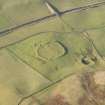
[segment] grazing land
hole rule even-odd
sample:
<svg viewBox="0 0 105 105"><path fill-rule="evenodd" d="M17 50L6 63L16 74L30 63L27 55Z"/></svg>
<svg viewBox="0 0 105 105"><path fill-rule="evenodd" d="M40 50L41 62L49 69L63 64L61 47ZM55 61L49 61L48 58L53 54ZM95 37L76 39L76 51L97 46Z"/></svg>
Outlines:
<svg viewBox="0 0 105 105"><path fill-rule="evenodd" d="M55 0L0 0L0 105L105 105L105 44L105 1L103 0ZM45 2L49 2L55 7L56 7L60 14L60 16L55 14L51 14L49 10L45 4Z"/></svg>

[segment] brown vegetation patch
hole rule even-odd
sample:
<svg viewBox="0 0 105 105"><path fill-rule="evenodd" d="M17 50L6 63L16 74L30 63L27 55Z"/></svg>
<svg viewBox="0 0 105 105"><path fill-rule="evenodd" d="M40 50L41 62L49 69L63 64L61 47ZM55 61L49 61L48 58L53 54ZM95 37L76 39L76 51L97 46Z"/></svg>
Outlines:
<svg viewBox="0 0 105 105"><path fill-rule="evenodd" d="M44 105L70 105L65 99L62 95L57 95L52 97L47 101L48 102Z"/></svg>
<svg viewBox="0 0 105 105"><path fill-rule="evenodd" d="M82 84L85 91L85 96L81 97L79 100L79 105L103 105L103 104L105 100L105 89L104 85L103 87L99 85L96 84L94 78L93 77L94 73L87 73L83 74L81 81Z"/></svg>

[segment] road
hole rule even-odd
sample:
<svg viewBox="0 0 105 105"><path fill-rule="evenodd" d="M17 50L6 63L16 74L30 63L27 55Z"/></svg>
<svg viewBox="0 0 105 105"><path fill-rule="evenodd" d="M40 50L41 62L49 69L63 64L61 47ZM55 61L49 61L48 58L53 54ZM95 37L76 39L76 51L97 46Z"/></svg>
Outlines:
<svg viewBox="0 0 105 105"><path fill-rule="evenodd" d="M12 27L4 30L0 31L0 36L4 36L4 33L5 35L18 29L22 27L34 24L34 25L40 23L47 21L54 18L55 17L57 16L54 14L52 15L46 16L38 19L32 20L22 24L15 26ZM89 5L81 7L79 7L71 9L66 10L61 12L61 16L62 15L70 13L77 12L84 10L90 9L91 8L95 8L100 6L105 5L105 1L104 1L102 2L101 2Z"/></svg>

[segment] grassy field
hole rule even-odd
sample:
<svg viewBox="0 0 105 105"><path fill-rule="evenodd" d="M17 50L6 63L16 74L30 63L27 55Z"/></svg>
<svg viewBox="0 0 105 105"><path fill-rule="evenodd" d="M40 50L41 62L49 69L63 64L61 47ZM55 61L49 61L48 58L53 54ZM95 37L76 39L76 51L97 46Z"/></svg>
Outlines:
<svg viewBox="0 0 105 105"><path fill-rule="evenodd" d="M50 81L45 78L41 75L32 69L22 62L17 58L11 54L11 53L7 51L9 50L1 50L0 53L0 104L3 105L17 105L17 104L21 98L28 95L33 92L37 91L43 88L49 84L50 84Z"/></svg>
<svg viewBox="0 0 105 105"><path fill-rule="evenodd" d="M59 97L63 97L65 100L65 102L67 102L73 105L80 105L78 104L78 100L84 93L84 91L81 85L80 79L79 76L75 75L73 75L71 76L67 78L66 78L60 82L55 84L55 85L52 86L47 89L46 89L43 91L39 93L34 95L33 97L36 97L39 101L41 104L47 104L47 101L51 100L53 97L56 97L56 99L54 100L58 101L59 103L60 99L57 100L57 96ZM48 105L50 105L49 103Z"/></svg>
<svg viewBox="0 0 105 105"><path fill-rule="evenodd" d="M35 104L36 105L38 104L34 102L38 102L40 104L38 105L42 104L51 105L46 103L51 100L51 99L55 97L55 100L53 101L56 101L55 104L58 100L58 104L60 100L59 99L60 97L66 99L65 101L66 101L74 105L80 105L78 104L78 100L84 93L83 86L82 88L81 83L79 76L81 75L70 75L72 76L68 76L62 79L61 80L54 83L51 83L53 84L40 91L35 93L35 94L29 96L25 99L23 99L23 101L18 105L26 105L24 104L29 102L29 101ZM34 101L31 100L34 99Z"/></svg>
<svg viewBox="0 0 105 105"><path fill-rule="evenodd" d="M68 74L76 72L81 68L85 66L81 63L81 50L84 52L86 52L86 50L90 45L88 41L89 40L84 39L82 34L78 34L78 36L76 33L64 34L58 33L60 34L49 33L51 34L41 34L41 35L30 38L18 44L8 47L12 52L16 54L16 56L17 56L32 67L36 69L39 72L44 75L51 80L56 80ZM57 48L59 44L60 47L58 48L56 50L56 46ZM39 52L40 48L42 51L43 52ZM46 58L44 57L49 57L53 59ZM54 43L58 43L56 44L53 46ZM41 55L42 53L42 57Z"/></svg>
<svg viewBox="0 0 105 105"><path fill-rule="evenodd" d="M35 25L30 25L16 30L3 36L0 36L0 96L0 105L17 105L18 102L26 96L26 100L21 105L38 105L44 103L52 96L55 96L60 94L66 97L67 101L74 105L78 105L77 102L77 98L82 95L83 90L81 89L81 85L78 77L70 75L81 72L90 71L96 71L99 66L100 60L98 55L96 49L94 49L92 44L85 36L87 32L101 55L105 57L105 46L104 42L105 42L104 36L105 30L105 19L104 21L105 16L104 9L105 11L105 6L99 6L101 7L93 8L74 13L67 14L62 16L62 19L55 17L54 19ZM3 30L9 27L23 23L29 21L33 19L37 19L44 16L51 15L51 14L45 5L43 0L0 0L0 30ZM65 2L62 0L48 0L61 11L67 10L68 9L86 5L98 2L98 0L65 0ZM88 59L90 64L85 64L81 61L85 54ZM91 48L94 50L92 54L88 54ZM97 58L95 63L93 56ZM68 76L70 76L66 79L63 79ZM33 100L36 99L36 101Z"/></svg>
<svg viewBox="0 0 105 105"><path fill-rule="evenodd" d="M104 90L105 84L104 78L102 80L102 76L104 77L105 75L105 71L101 69L97 72L87 72L80 74L73 75L70 77L66 78L58 83L57 83L51 87L39 93L34 95L33 97L37 97L39 101L41 104L52 105L55 103L61 103L65 105L64 103L66 103L68 105L72 104L73 105L81 105L81 103L89 105L95 105L94 102L98 103L102 103L100 104L104 105L105 101L105 98L101 98L105 96L101 94L104 94L105 88ZM92 99L91 101L89 100ZM97 86L99 87L96 87Z"/></svg>
<svg viewBox="0 0 105 105"><path fill-rule="evenodd" d="M105 34L104 36L105 32L105 27L101 28L88 31L88 33L89 33L91 38L94 42L97 47L97 48L102 56L104 57L105 55L105 39L104 41L105 37Z"/></svg>
<svg viewBox="0 0 105 105"><path fill-rule="evenodd" d="M21 0L23 1L19 0L0 0L0 15L1 13L0 17L2 17L2 14L4 18L8 18L10 20L6 22L8 23L6 24L5 24L5 27L13 25L16 25L34 18L39 18L50 14L49 10L47 8L44 3L44 0ZM74 0L65 0L65 2L60 0L47 0L53 3L52 4L56 6L58 9L62 11L63 10L64 10L80 6L82 6L93 3L98 2L98 0L87 0L81 1L83 0L78 1ZM0 29L3 29L4 27L3 28L0 24ZM104 0L100 0L100 2L102 1ZM11 21L11 25L10 23ZM3 25L4 25L4 24L1 24Z"/></svg>
<svg viewBox="0 0 105 105"><path fill-rule="evenodd" d="M6 37L0 37L0 47L2 47L16 42L32 35L37 34L41 32L50 31L62 31L60 30L68 32L72 31L72 27L73 28L77 31L85 31L90 30L94 28L98 28L104 26L105 26L104 23L105 25L104 19L105 15L103 11L105 10L105 6L100 6L100 7L88 9L89 10L84 10L79 12L63 15L62 18L64 21L63 23L57 16L56 18L43 23L40 23L36 25L31 25L24 27L12 32L13 33L8 33L7 36L3 35ZM8 21L11 23L15 23L15 26L16 25L20 23L18 22L16 23L16 22ZM30 20L32 19L26 19L26 21ZM11 18L6 18L9 19L11 20ZM17 15L16 17L19 19ZM51 14L49 13L48 13L49 15ZM36 14L35 14L36 16L38 15ZM47 9L46 6L45 8ZM47 11L46 9L45 11ZM38 13L40 13L39 11ZM22 16L24 16L23 14ZM27 15L26 17L28 17ZM41 17L43 17L42 15ZM14 20L16 20L15 18ZM21 23L23 22L19 22ZM46 17L46 14L45 15ZM24 19L25 21L25 18Z"/></svg>

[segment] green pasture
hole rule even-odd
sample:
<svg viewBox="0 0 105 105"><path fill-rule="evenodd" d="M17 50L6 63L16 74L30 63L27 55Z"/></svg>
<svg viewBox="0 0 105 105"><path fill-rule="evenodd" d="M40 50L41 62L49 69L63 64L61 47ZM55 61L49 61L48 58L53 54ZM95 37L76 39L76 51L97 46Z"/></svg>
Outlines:
<svg viewBox="0 0 105 105"><path fill-rule="evenodd" d="M96 8L92 8L85 10L83 10L78 12L67 14L66 14L61 17L63 19L61 19L58 17L56 17L51 20L46 21L38 24L29 25L24 27L22 27L19 29L7 34L6 37L4 34L4 37L0 37L0 47L3 47L16 42L24 39L25 38L36 34L37 35L41 32L51 31L62 32L62 31L65 32L65 31L68 32L77 31L79 32L84 31L91 30L95 28L99 28L105 26L105 22L104 19L105 15L104 13L105 7L104 5ZM19 18L19 17L15 15L17 18L18 19L20 19L18 22L14 22L10 21L11 24L15 23L15 25L20 24L19 21L21 20L21 17ZM25 15L22 15L23 17L25 21L27 21L27 20L31 20L29 19L28 19L25 20L25 16L24 18ZM51 14L46 10L49 15ZM13 21L16 20L16 18L14 19L13 20ZM45 5L43 6L47 9L45 6ZM26 16L26 17L30 17L28 16L30 15ZM34 15L38 16L37 14ZM31 12L30 12L31 14L33 13ZM13 15L11 14L10 14L11 16ZM44 13L43 10L42 12ZM45 16L47 15L46 13ZM39 11L38 13L40 13ZM20 16L22 16L20 15L18 15ZM41 17L43 17L42 15ZM41 12L41 9L40 10ZM11 18L10 19L11 21ZM21 22L22 24L22 21ZM72 30L73 29L75 30Z"/></svg>
<svg viewBox="0 0 105 105"><path fill-rule="evenodd" d="M88 32L90 36L98 50L100 54L104 57L105 55L105 27L104 27L97 29L97 28L93 30L89 30Z"/></svg>
<svg viewBox="0 0 105 105"><path fill-rule="evenodd" d="M90 43L85 38L84 39L82 34L72 33L67 34L61 33L46 33L28 39L12 46L8 47L12 52L16 54L19 58L23 60L23 62L27 63L29 65L37 71L39 72L51 80L56 80L63 77L63 76L67 75L71 73L78 72L79 69L84 66L81 62L81 55L82 57L81 50L86 53L86 49L90 46ZM53 46L52 48L53 43L57 43ZM59 45L60 47L57 46ZM58 47L57 49L55 48ZM40 49L40 53L39 51Z"/></svg>
<svg viewBox="0 0 105 105"><path fill-rule="evenodd" d="M33 19L37 19L51 14L45 4L45 0L0 0L0 29L5 29L5 28L20 24L31 20ZM47 0L50 2L61 11L78 7L83 6L94 3L99 2L98 0L87 0L81 1L83 0L76 1L78 0L65 0L65 2L60 0ZM6 24L4 23L3 23L2 16L4 19L7 18L10 20L6 21L5 20ZM104 0L100 0L100 2L102 1ZM90 19L89 17L91 16L87 17ZM86 16L85 18L87 18ZM2 19L2 23L1 21ZM3 27L4 26L6 27Z"/></svg>
<svg viewBox="0 0 105 105"><path fill-rule="evenodd" d="M85 71L94 70L98 67L98 62L94 63L93 61L88 64L84 64L80 61L84 55L88 53L86 49L93 47L90 41L85 37L87 31L91 40L94 44L97 49L102 56L105 56L105 12L104 14L105 9L105 5L95 8L88 9L73 13L63 15L61 18L57 17L42 23L29 25L16 30L1 37L0 38L0 96L0 105L16 105L22 99L27 96L29 96L33 93L36 93L41 90L46 89L37 95L32 94L42 103L44 103L49 96L57 93L61 93L67 95L68 93L72 95L73 94L71 98L78 97L74 94L76 89L76 94L83 90L79 88L77 89L78 86L73 83L79 80L70 78L70 82L68 78L62 82L59 81L65 78L66 76ZM20 24L31 20L40 18L51 14L48 9L45 5L43 0L0 0L0 30L3 30L9 27L15 26ZM59 0L48 0L61 11L67 10L81 6L85 6L93 3L99 2L99 0ZM55 85L49 88L45 88L50 85L49 84ZM95 51L95 55L98 59L98 56ZM55 84L57 81L61 83ZM87 54L88 58L91 56ZM74 91L72 91L72 85L73 87ZM67 90L66 92L63 93L64 90ZM61 91L58 90L62 87ZM70 87L70 90L67 89ZM70 98L68 95L67 98ZM100 2L102 1L104 0L100 0ZM75 103L72 104L76 105ZM21 105L27 105L26 104Z"/></svg>
<svg viewBox="0 0 105 105"><path fill-rule="evenodd" d="M21 99L22 98L28 95L45 87L50 84L50 81L45 78L41 75L32 69L27 65L25 64L9 52L9 51L5 49L0 51L0 104L3 105L17 105L17 104Z"/></svg>

